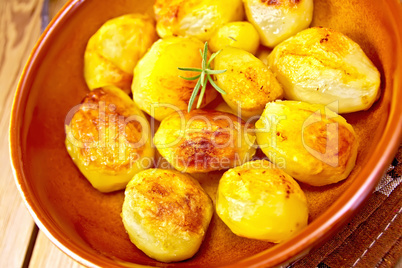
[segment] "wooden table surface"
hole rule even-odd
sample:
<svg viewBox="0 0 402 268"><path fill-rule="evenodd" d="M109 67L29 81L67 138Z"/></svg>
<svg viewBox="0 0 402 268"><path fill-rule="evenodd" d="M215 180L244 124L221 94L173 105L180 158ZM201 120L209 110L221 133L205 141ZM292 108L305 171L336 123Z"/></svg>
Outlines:
<svg viewBox="0 0 402 268"><path fill-rule="evenodd" d="M56 247L50 241L36 226L21 198L15 184L9 160L9 145L8 138L10 113L15 92L20 75L32 49L37 41L41 33L41 14L44 0L0 0L0 123L0 169L2 173L0 181L0 268L27 267L50 267L83 267L67 256ZM49 0L49 11L50 17L54 16L67 0Z"/></svg>
<svg viewBox="0 0 402 268"><path fill-rule="evenodd" d="M30 53L41 33L41 14L44 0L0 0L0 110L0 167L2 174L0 181L0 268L27 267L83 267L71 259L52 244L48 238L35 225L18 192L14 181L9 158L9 151L8 133L10 112L15 91L20 75ZM67 0L49 0L49 17L53 17Z"/></svg>

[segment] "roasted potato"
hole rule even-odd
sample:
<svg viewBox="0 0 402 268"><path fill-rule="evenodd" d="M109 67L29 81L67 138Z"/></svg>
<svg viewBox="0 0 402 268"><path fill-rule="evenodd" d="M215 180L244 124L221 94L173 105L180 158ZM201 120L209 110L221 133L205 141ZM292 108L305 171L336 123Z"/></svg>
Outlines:
<svg viewBox="0 0 402 268"><path fill-rule="evenodd" d="M241 0L221 0L217 1L213 0L157 0L154 6L155 15L157 22L157 31L160 37L164 38L168 36L190 36L195 37L202 41L206 41L209 40L214 31L227 22L236 21L241 21L244 16L243 4Z"/></svg>
<svg viewBox="0 0 402 268"><path fill-rule="evenodd" d="M134 100L139 107L153 117L160 121L174 111L187 109L190 98L197 81L190 81L180 78L179 75L190 77L195 75L196 73L178 70L178 67L186 67L201 68L202 64L202 60L199 50L205 48L202 42L194 38L170 37L156 42L146 54L139 62L134 71L134 78L132 88ZM201 107L205 106L215 98L218 93L208 84L202 103Z"/></svg>
<svg viewBox="0 0 402 268"><path fill-rule="evenodd" d="M230 107L236 111L240 105L242 114L246 119L255 116L259 116L263 111L266 103L282 97L283 91L281 86L267 66L263 64L260 60L250 53L240 49L230 47L226 47L221 52L214 60L215 69L220 70L228 70L224 73L216 75L216 84L228 94L222 94L223 98Z"/></svg>
<svg viewBox="0 0 402 268"><path fill-rule="evenodd" d="M220 112L228 113L232 114L236 116L241 117L241 110L236 111L231 108L227 103L223 101L213 109Z"/></svg>
<svg viewBox="0 0 402 268"><path fill-rule="evenodd" d="M150 257L163 262L169 262L185 260L193 256L198 250L202 242L209 225L213 212L213 208L212 201L202 188L197 181L188 175L171 170L153 169L149 169L136 174L126 187L125 196L122 211L122 217L124 226L128 233L131 241L141 250Z"/></svg>
<svg viewBox="0 0 402 268"><path fill-rule="evenodd" d="M257 31L253 25L248 22L240 21L238 22L231 22L224 25L219 28L212 36L209 42L210 48L212 52L216 52L228 46L234 47L245 50L255 55L260 43L259 35Z"/></svg>
<svg viewBox="0 0 402 268"><path fill-rule="evenodd" d="M255 124L256 128L257 142L270 161L274 163L294 178L302 182L315 186L320 186L334 183L346 179L354 167L357 155L358 144L356 135L352 126L342 117L323 105L292 101L275 101L277 102L268 103L260 119Z"/></svg>
<svg viewBox="0 0 402 268"><path fill-rule="evenodd" d="M256 28L260 35L262 45L264 45L272 48L276 46L276 45L309 26L312 20L313 14L313 0L274 0L276 1L268 0L243 0L248 21L250 21Z"/></svg>
<svg viewBox="0 0 402 268"><path fill-rule="evenodd" d="M358 45L349 38L338 32L325 28L316 28L308 29L285 41L276 47L268 58L269 67L276 74L279 81L284 86L285 97L292 100L296 100L327 105L333 103L331 108L340 113L348 113L369 109L378 98L380 94L380 73Z"/></svg>
<svg viewBox="0 0 402 268"><path fill-rule="evenodd" d="M242 117L242 112L240 108L241 107L237 107L238 109L237 110L233 110L227 103L223 101L213 109L220 112L222 112L229 113L234 115L243 119L243 121L247 122L248 120L249 119L243 116Z"/></svg>
<svg viewBox="0 0 402 268"><path fill-rule="evenodd" d="M154 20L149 16L140 14L128 14L108 21L100 27L98 31L90 38L85 51L84 60L84 76L88 86L91 90L103 86L114 85L122 89L127 93L130 92L134 67L150 46L157 40L157 36L154 24Z"/></svg>
<svg viewBox="0 0 402 268"><path fill-rule="evenodd" d="M184 112L176 112L164 119L154 137L154 143L160 154L175 168L180 171L191 173L200 172L208 172L216 170L227 169L236 165L241 164L251 159L255 153L255 146L254 148L255 136L251 130L246 129L246 125L243 120L231 114L216 111L194 110L189 113Z"/></svg>
<svg viewBox="0 0 402 268"><path fill-rule="evenodd" d="M111 86L94 90L87 95L78 109L72 109L67 117L71 116L71 120L66 127L66 138L65 142L67 150L74 162L82 173L96 189L102 192L108 192L123 189L136 173L150 166L154 155L154 149L151 144L150 126L143 114L135 105L129 96L119 89Z"/></svg>
<svg viewBox="0 0 402 268"><path fill-rule="evenodd" d="M303 192L295 180L284 172L265 160L257 160L229 170L223 175L219 183L216 205L216 210L218 215L229 228L236 234L244 237L278 243L288 238L306 226L308 221L308 210L306 198Z"/></svg>

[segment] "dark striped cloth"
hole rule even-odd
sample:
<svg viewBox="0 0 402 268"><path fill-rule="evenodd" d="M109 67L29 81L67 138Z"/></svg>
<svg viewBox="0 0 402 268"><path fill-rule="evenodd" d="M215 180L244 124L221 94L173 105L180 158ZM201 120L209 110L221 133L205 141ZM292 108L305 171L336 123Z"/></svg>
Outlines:
<svg viewBox="0 0 402 268"><path fill-rule="evenodd" d="M327 268L350 267L394 267L398 261L402 256L402 169L402 146L401 146L392 164L362 210L337 234L330 240L320 247L313 250L307 255L298 261L290 265L291 268L302 268L312 267Z"/></svg>

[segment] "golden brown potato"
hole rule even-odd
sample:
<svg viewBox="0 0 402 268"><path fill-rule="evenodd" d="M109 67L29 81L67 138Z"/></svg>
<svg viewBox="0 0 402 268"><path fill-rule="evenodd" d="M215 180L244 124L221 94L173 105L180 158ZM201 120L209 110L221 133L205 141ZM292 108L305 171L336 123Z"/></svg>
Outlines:
<svg viewBox="0 0 402 268"><path fill-rule="evenodd" d="M187 109L190 98L197 81L190 81L180 78L179 75L186 77L190 77L197 74L193 72L178 71L178 67L186 67L201 68L202 60L199 50L204 48L204 44L195 38L171 37L157 41L140 61L135 69L132 89L135 102L141 109L160 121L174 111ZM213 100L219 94L208 84L202 103L201 107L203 107ZM197 96L195 103L197 103L198 98Z"/></svg>
<svg viewBox="0 0 402 268"><path fill-rule="evenodd" d="M223 101L213 109L220 112L228 113L232 114L243 119L246 123L248 119L249 118L247 118L243 116L242 117L242 113L241 109L235 110L232 109L227 103Z"/></svg>
<svg viewBox="0 0 402 268"><path fill-rule="evenodd" d="M256 29L259 31L262 44L271 48L309 26L312 20L313 14L313 0L243 0L245 5L245 9L248 20L255 25Z"/></svg>
<svg viewBox="0 0 402 268"><path fill-rule="evenodd" d="M133 176L138 172L149 167L154 157L154 149L151 144L150 126L143 114L135 105L128 95L119 89L111 86L94 90L87 95L78 109L71 111L71 121L66 127L67 136L65 142L67 150L76 165L93 186L100 191L107 192L123 189Z"/></svg>
<svg viewBox="0 0 402 268"><path fill-rule="evenodd" d="M197 0L157 0L154 6L155 15L157 22L157 31L160 37L164 38L168 36L190 36L195 37L202 41L206 41L209 40L214 31L227 22L236 21L241 21L244 16L243 4L241 0Z"/></svg>
<svg viewBox="0 0 402 268"><path fill-rule="evenodd" d="M98 31L91 37L87 45L84 58L84 76L88 86L91 90L103 86L114 85L122 89L127 93L130 92L134 67L138 61L157 38L153 19L147 15L137 14L128 14L108 21L100 27Z"/></svg>
<svg viewBox="0 0 402 268"><path fill-rule="evenodd" d="M376 68L356 43L341 33L325 28L310 28L283 42L274 49L268 58L270 68L276 74L279 81L284 87L286 99L298 100L313 103L318 103L326 105L333 103L331 108L340 113L346 113L369 109L379 96L380 74Z"/></svg>
<svg viewBox="0 0 402 268"><path fill-rule="evenodd" d="M294 178L302 182L315 186L320 186L334 183L346 179L354 167L357 154L358 142L352 126L346 122L344 118L333 112L328 108L322 105L291 101L275 101L277 102L268 103L259 121L256 122L256 129L257 141L264 153L268 156L269 160L277 165Z"/></svg>
<svg viewBox="0 0 402 268"><path fill-rule="evenodd" d="M246 129L245 123L239 118L231 114L216 111L198 110L194 110L189 113L181 112L174 113L162 121L160 126L154 137L154 143L160 154L175 168L180 171L191 173L200 172L207 172L215 170L227 169L234 166L245 162L251 159L255 153L254 143L255 141L255 135Z"/></svg>
<svg viewBox="0 0 402 268"><path fill-rule="evenodd" d="M150 257L163 262L169 262L185 260L193 256L198 250L203 240L213 213L213 206L209 197L204 191L197 181L188 175L171 170L153 169L149 169L136 174L127 186L122 211L122 215L123 223L129 235L131 241L141 250Z"/></svg>
<svg viewBox="0 0 402 268"><path fill-rule="evenodd" d="M279 169L269 162L264 160L257 160L229 170L223 175L219 183L216 207L217 214L232 231L233 233L244 237L278 243L288 238L305 227L308 221L308 210L306 197L296 181L286 173Z"/></svg>
<svg viewBox="0 0 402 268"><path fill-rule="evenodd" d="M241 112L233 110L227 103L223 101L213 109L220 112L229 113L239 117L241 116Z"/></svg>
<svg viewBox="0 0 402 268"><path fill-rule="evenodd" d="M224 73L216 75L216 84L228 94L222 94L223 98L230 107L236 111L240 105L243 117L248 118L261 115L264 109L266 103L282 97L283 91L281 86L276 79L274 75L267 66L263 64L260 60L250 53L240 49L228 47L223 49L219 55L214 60L215 66L214 68L218 70L228 70Z"/></svg>
<svg viewBox="0 0 402 268"><path fill-rule="evenodd" d="M209 42L210 48L212 52L216 52L228 46L237 48L245 50L253 54L255 54L260 44L259 34L255 28L251 23L242 21L236 22L230 22L225 24L215 31L211 38Z"/></svg>

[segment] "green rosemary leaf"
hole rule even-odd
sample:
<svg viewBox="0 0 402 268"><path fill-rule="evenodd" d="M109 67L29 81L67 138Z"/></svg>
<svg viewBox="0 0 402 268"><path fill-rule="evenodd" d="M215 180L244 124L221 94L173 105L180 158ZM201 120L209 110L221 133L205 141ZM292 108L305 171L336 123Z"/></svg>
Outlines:
<svg viewBox="0 0 402 268"><path fill-rule="evenodd" d="M197 68L184 68L178 67L179 70L184 71L198 72L202 72L204 70Z"/></svg>
<svg viewBox="0 0 402 268"><path fill-rule="evenodd" d="M203 85L206 84L205 77L206 74L204 70L201 74L200 81L201 79L201 86L205 86Z"/></svg>
<svg viewBox="0 0 402 268"><path fill-rule="evenodd" d="M200 78L201 75L199 75L191 77L184 77L180 75L179 76L180 78L191 81L195 80L199 78Z"/></svg>
<svg viewBox="0 0 402 268"><path fill-rule="evenodd" d="M213 80L210 75L207 75L207 78L211 85L220 93L224 95L228 94L218 86Z"/></svg>
<svg viewBox="0 0 402 268"><path fill-rule="evenodd" d="M208 74L221 74L226 72L228 70L224 69L226 70L214 70L208 69L204 71Z"/></svg>
<svg viewBox="0 0 402 268"><path fill-rule="evenodd" d="M198 110L201 106L202 102L206 89L206 87L207 83L204 83L203 87L202 87L200 95L198 99L197 106L196 106Z"/></svg>
<svg viewBox="0 0 402 268"><path fill-rule="evenodd" d="M215 58L215 57L219 55L219 53L223 50L220 50L212 54L208 62L208 65L210 65Z"/></svg>
<svg viewBox="0 0 402 268"><path fill-rule="evenodd" d="M190 112L194 102L195 98L198 94L201 84L201 80L199 79L190 98L188 108L188 112Z"/></svg>
<svg viewBox="0 0 402 268"><path fill-rule="evenodd" d="M207 61L208 51L208 42L205 42L203 55L202 62L202 68L204 71L207 67L207 63L208 59Z"/></svg>
<svg viewBox="0 0 402 268"><path fill-rule="evenodd" d="M220 94L226 94L226 92L220 88L216 84L211 77L212 74L220 74L226 72L226 70L213 70L210 65L217 55L221 52L220 50L212 54L208 61L208 42L205 42L203 51L200 48L200 52L202 60L201 68L183 68L179 67L178 69L182 71L198 72L201 74L191 77L186 77L179 75L180 78L191 81L198 79L198 80L190 98L188 106L188 112L190 112L194 103L196 97L201 89L200 95L199 95L196 108L199 109L202 103L203 98L205 94L208 81Z"/></svg>

